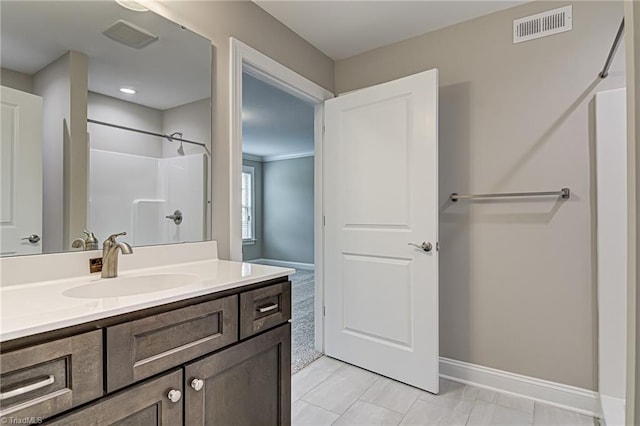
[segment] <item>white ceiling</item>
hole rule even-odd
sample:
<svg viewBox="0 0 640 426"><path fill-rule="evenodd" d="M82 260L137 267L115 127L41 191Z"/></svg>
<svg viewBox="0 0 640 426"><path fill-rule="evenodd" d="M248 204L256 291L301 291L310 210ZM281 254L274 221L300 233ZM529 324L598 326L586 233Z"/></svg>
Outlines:
<svg viewBox="0 0 640 426"><path fill-rule="evenodd" d="M518 5L527 1L488 1L482 0L450 1L401 1L318 1L310 0L284 1L254 0L255 3L335 61L343 59L375 48L391 44L448 26Z"/></svg>
<svg viewBox="0 0 640 426"><path fill-rule="evenodd" d="M211 67L211 45L210 41L152 12L134 12L121 7L114 1L2 1L0 5L1 11L1 49L0 63L3 67L32 75L71 49L88 55L89 77L89 90L161 110L210 97ZM130 48L105 36L101 33L119 19L123 19L159 36L159 40L141 49ZM134 88L139 92L134 96L121 94L118 90L124 86Z"/></svg>
<svg viewBox="0 0 640 426"><path fill-rule="evenodd" d="M259 157L265 160L274 159L283 156L312 153L314 149L314 106L272 86L246 73L243 73L243 122L242 137L243 153Z"/></svg>

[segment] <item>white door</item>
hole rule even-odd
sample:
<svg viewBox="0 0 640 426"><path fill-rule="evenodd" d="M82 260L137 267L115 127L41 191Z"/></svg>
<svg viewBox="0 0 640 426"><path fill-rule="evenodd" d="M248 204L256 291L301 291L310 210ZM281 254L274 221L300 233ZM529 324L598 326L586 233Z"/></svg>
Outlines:
<svg viewBox="0 0 640 426"><path fill-rule="evenodd" d="M433 70L350 93L325 102L325 353L330 356L434 393L438 393L438 206L438 174L437 153L438 131L438 71ZM420 246L425 241L426 250L409 245L413 243Z"/></svg>
<svg viewBox="0 0 640 426"><path fill-rule="evenodd" d="M1 135L0 170L0 255L13 255L36 254L42 252L42 182L42 98L25 92L2 86L0 94L1 114L0 129Z"/></svg>

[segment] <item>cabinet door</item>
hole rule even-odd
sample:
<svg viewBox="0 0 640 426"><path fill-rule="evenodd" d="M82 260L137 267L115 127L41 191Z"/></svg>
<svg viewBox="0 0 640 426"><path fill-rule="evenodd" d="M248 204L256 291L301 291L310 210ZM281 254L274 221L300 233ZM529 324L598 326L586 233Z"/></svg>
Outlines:
<svg viewBox="0 0 640 426"><path fill-rule="evenodd" d="M185 424L196 426L200 425L253 426L290 425L291 419L290 409L291 405L291 325L287 323L279 327L193 363L187 366L185 370L186 387L185 412Z"/></svg>
<svg viewBox="0 0 640 426"><path fill-rule="evenodd" d="M183 415L182 386L183 378L181 369L129 388L55 420L47 425L53 426L80 426L91 425L146 426L165 426L182 425ZM173 391L171 401L169 395Z"/></svg>

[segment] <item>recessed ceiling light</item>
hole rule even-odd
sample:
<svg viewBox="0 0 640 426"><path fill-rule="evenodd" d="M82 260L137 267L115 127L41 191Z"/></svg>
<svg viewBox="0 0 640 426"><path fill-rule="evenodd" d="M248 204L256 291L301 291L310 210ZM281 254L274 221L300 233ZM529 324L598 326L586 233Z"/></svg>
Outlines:
<svg viewBox="0 0 640 426"><path fill-rule="evenodd" d="M131 88L127 88L123 87L124 88L120 88L120 92L127 94L136 94L137 92L136 90Z"/></svg>
<svg viewBox="0 0 640 426"><path fill-rule="evenodd" d="M145 12L150 10L136 1L132 0L115 0L118 4L127 9L139 12Z"/></svg>

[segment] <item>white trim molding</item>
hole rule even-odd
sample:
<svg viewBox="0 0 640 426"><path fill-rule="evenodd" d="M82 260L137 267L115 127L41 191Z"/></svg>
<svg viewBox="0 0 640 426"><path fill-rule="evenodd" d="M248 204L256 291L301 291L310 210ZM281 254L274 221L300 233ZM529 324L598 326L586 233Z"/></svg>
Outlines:
<svg viewBox="0 0 640 426"><path fill-rule="evenodd" d="M600 395L600 400L602 417L606 425L609 426L625 425L626 409L626 403L624 399L611 397L603 395Z"/></svg>
<svg viewBox="0 0 640 426"><path fill-rule="evenodd" d="M245 153L243 153L242 156L243 159L246 160L258 162L264 162L263 157L256 155Z"/></svg>
<svg viewBox="0 0 640 426"><path fill-rule="evenodd" d="M440 377L450 380L520 397L525 398L582 414L597 417L601 416L599 406L599 397L597 392L572 386L508 372L487 367L442 357L440 357Z"/></svg>
<svg viewBox="0 0 640 426"><path fill-rule="evenodd" d="M263 159L264 162L269 162L301 158L310 157L314 156L314 151L309 151L311 152L306 152L287 154L264 156Z"/></svg>
<svg viewBox="0 0 640 426"><path fill-rule="evenodd" d="M309 263L305 263L286 261L260 258L260 259L249 260L245 263L250 263L261 264L271 266L286 267L295 269L308 270L315 270L314 264Z"/></svg>
<svg viewBox="0 0 640 426"><path fill-rule="evenodd" d="M313 151L309 151L307 152L294 153L286 154L282 154L263 156L245 153L242 154L242 159L259 162L269 162L285 160L302 158L309 157L313 157L316 153Z"/></svg>
<svg viewBox="0 0 640 426"><path fill-rule="evenodd" d="M230 36L230 83L229 87L230 105L230 133L229 146L230 178L229 234L230 260L242 261L241 216L241 203L240 199L241 183L240 173L242 165L242 76L244 71L259 79L301 99L317 104L322 104L324 100L334 97L332 93L260 52ZM317 158L318 147L317 140L315 149Z"/></svg>
<svg viewBox="0 0 640 426"><path fill-rule="evenodd" d="M323 254L324 250L323 219L324 210L323 201L323 176L324 168L322 155L323 143L324 101L334 97L331 92L238 40L231 37L230 42L230 147L230 184L231 188L229 213L230 235L230 248L231 260L242 260L242 253L240 204L242 155L242 75L243 71L288 93L314 104L314 223L314 264L319 267L315 272L314 304L315 348L324 353L324 326L323 307L324 303Z"/></svg>

